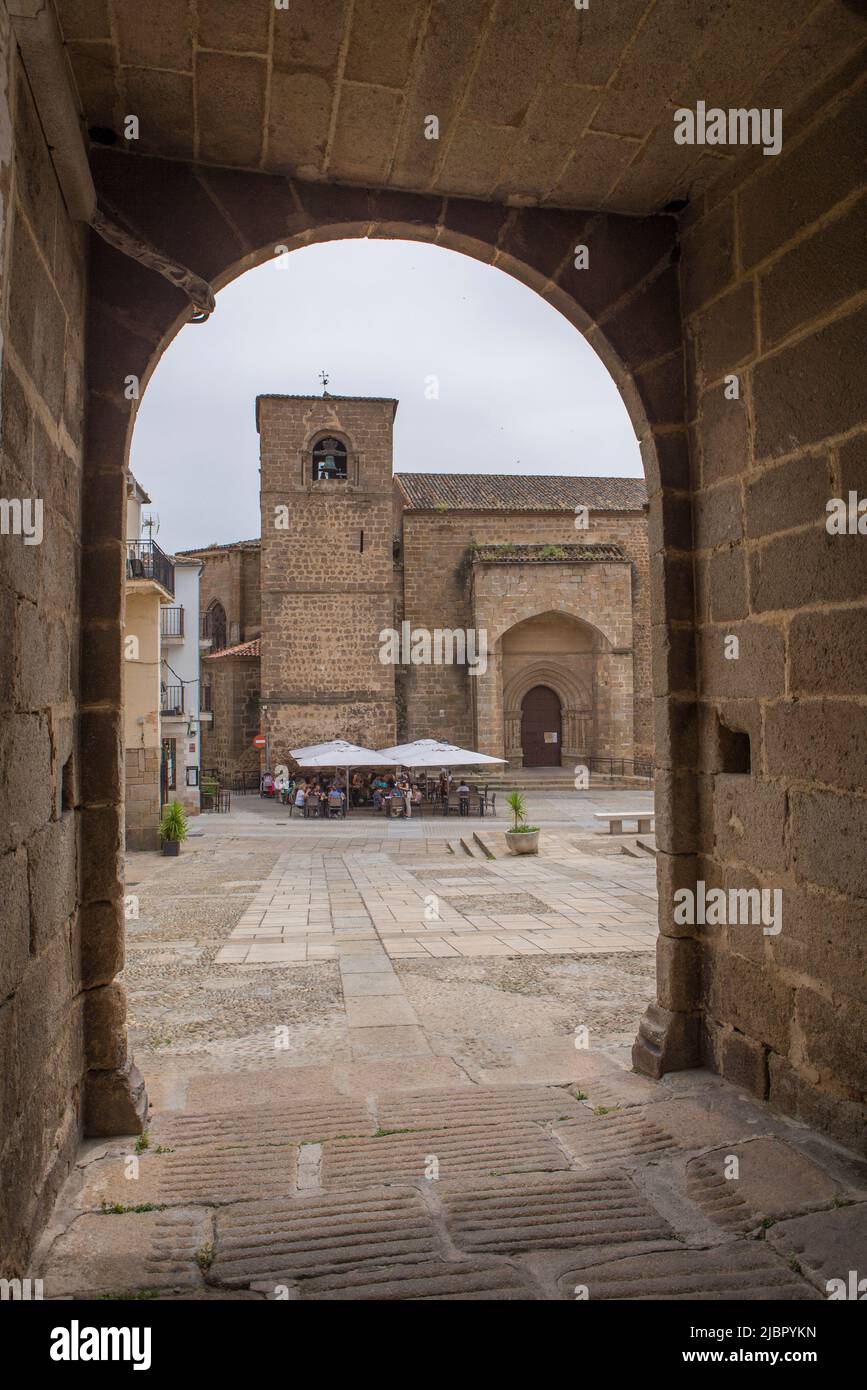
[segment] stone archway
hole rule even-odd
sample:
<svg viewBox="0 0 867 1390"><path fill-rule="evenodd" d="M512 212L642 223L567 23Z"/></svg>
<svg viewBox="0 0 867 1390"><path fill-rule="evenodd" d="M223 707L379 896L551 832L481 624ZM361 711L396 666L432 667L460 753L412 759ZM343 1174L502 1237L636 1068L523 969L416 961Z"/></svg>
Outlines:
<svg viewBox="0 0 867 1390"><path fill-rule="evenodd" d="M553 660L532 663L504 684L503 695L504 756L508 759L510 767L524 766L521 728L523 703L528 693L536 686L548 686L559 698L562 719L561 762L565 766L582 761L591 751L593 732L593 709L592 690L576 680L567 668Z"/></svg>
<svg viewBox="0 0 867 1390"><path fill-rule="evenodd" d="M676 222L666 215L641 218L537 208L512 208L465 199L313 183L101 150L92 157L98 193L135 235L208 279L217 291L249 268L311 242L346 237L396 237L425 240L476 257L515 276L542 295L584 334L616 380L639 438L648 483L655 696L668 695L668 631L676 624L683 636L693 625L691 554L682 545L689 532L688 449L684 425L683 352L678 305ZM114 980L123 956L123 781L120 750L125 474L136 404L124 387L135 378L139 397L166 346L194 312L180 289L91 235L88 316L88 382L81 590L83 677L80 734L82 748L104 750L98 759L90 758L81 809L83 987L89 991L86 1036L86 1127L90 1134L128 1133L141 1124L142 1094L127 1053L124 991ZM687 808L695 802L695 778L686 724L665 707L657 734L662 770L657 786L661 859L674 858L666 883L690 871L691 838L673 834L670 807L675 785ZM663 1009L666 1037L654 1045L657 1056L684 1066L697 1061L697 1000L684 988L676 1012ZM684 982L692 978L687 943L673 940L668 980L682 955ZM479 722L495 713L483 704L495 696L491 685L475 691ZM589 268L576 268L576 244L590 246ZM671 914L665 892L659 910Z"/></svg>

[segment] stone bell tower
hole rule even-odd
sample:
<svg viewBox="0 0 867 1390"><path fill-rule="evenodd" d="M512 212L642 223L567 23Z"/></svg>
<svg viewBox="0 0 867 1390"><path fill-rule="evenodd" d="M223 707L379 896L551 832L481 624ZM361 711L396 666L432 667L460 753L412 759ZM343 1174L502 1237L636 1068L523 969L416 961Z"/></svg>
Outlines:
<svg viewBox="0 0 867 1390"><path fill-rule="evenodd" d="M265 708L261 727L269 734L272 763L290 748L341 737L375 748L396 741L394 666L380 662L380 632L393 626L392 483L393 423L398 401L384 398L263 395L256 399L256 420L260 438L261 558L261 700Z"/></svg>

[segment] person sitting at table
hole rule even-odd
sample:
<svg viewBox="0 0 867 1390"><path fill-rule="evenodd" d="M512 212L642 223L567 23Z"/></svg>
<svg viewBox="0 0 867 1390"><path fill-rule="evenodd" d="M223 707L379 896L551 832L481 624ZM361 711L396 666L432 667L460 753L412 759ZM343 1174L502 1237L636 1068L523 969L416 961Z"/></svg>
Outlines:
<svg viewBox="0 0 867 1390"><path fill-rule="evenodd" d="M421 789L417 783L412 787L411 794L412 805L416 807L420 806L423 800L423 794Z"/></svg>
<svg viewBox="0 0 867 1390"><path fill-rule="evenodd" d="M343 812L345 800L345 793L342 787L334 784L328 794L327 800L328 814L331 818L342 816Z"/></svg>
<svg viewBox="0 0 867 1390"><path fill-rule="evenodd" d="M396 779L392 783L390 790L390 798L388 793L386 794L390 803L387 807L387 815L395 816L399 816L405 812L405 800L403 784Z"/></svg>
<svg viewBox="0 0 867 1390"><path fill-rule="evenodd" d="M388 787L386 780L377 774L372 780L371 785L373 808L377 812L382 809L384 797Z"/></svg>
<svg viewBox="0 0 867 1390"><path fill-rule="evenodd" d="M466 781L462 781L458 787L459 805L460 815L465 816L469 814L469 808L470 788Z"/></svg>

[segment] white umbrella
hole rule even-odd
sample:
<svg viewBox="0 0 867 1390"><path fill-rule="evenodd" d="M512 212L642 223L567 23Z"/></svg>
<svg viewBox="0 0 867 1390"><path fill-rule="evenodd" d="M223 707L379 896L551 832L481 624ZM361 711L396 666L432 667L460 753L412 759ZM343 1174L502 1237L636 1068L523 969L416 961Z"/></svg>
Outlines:
<svg viewBox="0 0 867 1390"><path fill-rule="evenodd" d="M292 756L301 767L318 769L346 769L346 791L344 805L344 814L349 812L349 770L354 767L391 767L393 762L374 751L344 740L333 740L328 743L312 746L307 751L303 748L291 750Z"/></svg>
<svg viewBox="0 0 867 1390"><path fill-rule="evenodd" d="M393 765L394 760L385 757L376 751L342 740L333 740L324 744L290 750L293 757L300 766L316 768L388 767Z"/></svg>
<svg viewBox="0 0 867 1390"><path fill-rule="evenodd" d="M379 750L381 756L392 763L399 763L404 766L421 768L503 764L508 760L475 751L461 748L448 742L434 739L418 739L413 742Z"/></svg>

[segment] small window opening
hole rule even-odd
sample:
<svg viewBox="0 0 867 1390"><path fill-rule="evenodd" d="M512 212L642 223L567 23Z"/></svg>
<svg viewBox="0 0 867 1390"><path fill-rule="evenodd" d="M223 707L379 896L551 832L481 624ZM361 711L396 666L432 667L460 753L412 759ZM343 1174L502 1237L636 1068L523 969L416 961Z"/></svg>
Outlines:
<svg viewBox="0 0 867 1390"><path fill-rule="evenodd" d="M365 530L361 529L360 534L359 550L362 554L364 551L364 531Z"/></svg>

